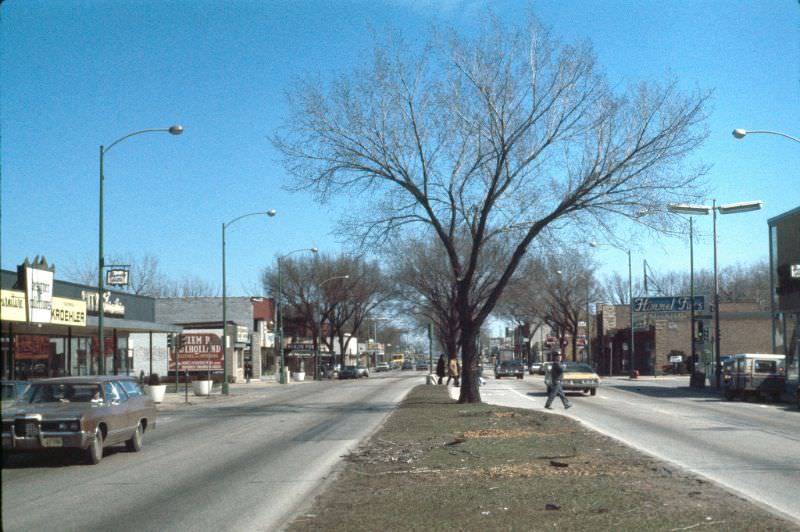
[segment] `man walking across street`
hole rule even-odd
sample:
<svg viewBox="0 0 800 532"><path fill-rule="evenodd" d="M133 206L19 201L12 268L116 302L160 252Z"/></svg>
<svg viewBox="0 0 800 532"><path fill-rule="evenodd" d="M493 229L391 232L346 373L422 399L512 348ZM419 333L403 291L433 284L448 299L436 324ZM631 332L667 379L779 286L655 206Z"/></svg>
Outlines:
<svg viewBox="0 0 800 532"><path fill-rule="evenodd" d="M450 384L451 379L454 380L454 386L459 388L459 378L460 374L458 360L455 358L451 358L448 363L448 377L446 385Z"/></svg>
<svg viewBox="0 0 800 532"><path fill-rule="evenodd" d="M545 407L547 409L552 409L551 405L555 397L558 396L561 400L565 409L569 409L572 405L567 399L563 391L562 385L563 371L561 364L561 355L556 354L553 359L553 363L550 369L550 381L549 392Z"/></svg>

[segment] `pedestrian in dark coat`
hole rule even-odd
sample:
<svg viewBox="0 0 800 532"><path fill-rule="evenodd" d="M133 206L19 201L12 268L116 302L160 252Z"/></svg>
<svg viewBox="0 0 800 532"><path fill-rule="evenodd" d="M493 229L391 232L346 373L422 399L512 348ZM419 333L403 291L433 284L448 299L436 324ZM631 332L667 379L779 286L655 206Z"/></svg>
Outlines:
<svg viewBox="0 0 800 532"><path fill-rule="evenodd" d="M446 371L445 369L446 365L444 354L441 354L437 362L436 370L436 374L438 378L438 383L439 385L443 384L443 381Z"/></svg>
<svg viewBox="0 0 800 532"><path fill-rule="evenodd" d="M247 361L248 362L245 362L244 370L244 374L246 382L247 383L249 384L252 377L252 366L251 362Z"/></svg>
<svg viewBox="0 0 800 532"><path fill-rule="evenodd" d="M550 384L548 397L545 406L546 409L551 409L551 405L556 396L560 398L565 409L567 409L572 406L564 394L562 386L563 368L561 365L561 356L557 354L554 356L553 363L550 369Z"/></svg>

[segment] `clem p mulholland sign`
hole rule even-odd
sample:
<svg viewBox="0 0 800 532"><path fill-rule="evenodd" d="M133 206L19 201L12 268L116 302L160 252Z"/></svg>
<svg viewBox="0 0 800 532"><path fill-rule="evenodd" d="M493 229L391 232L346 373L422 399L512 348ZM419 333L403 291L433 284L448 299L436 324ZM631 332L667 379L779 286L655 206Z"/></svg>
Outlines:
<svg viewBox="0 0 800 532"><path fill-rule="evenodd" d="M678 296L668 297L641 297L633 299L633 312L691 312L691 300L690 296ZM694 296L694 311L705 311L705 296Z"/></svg>

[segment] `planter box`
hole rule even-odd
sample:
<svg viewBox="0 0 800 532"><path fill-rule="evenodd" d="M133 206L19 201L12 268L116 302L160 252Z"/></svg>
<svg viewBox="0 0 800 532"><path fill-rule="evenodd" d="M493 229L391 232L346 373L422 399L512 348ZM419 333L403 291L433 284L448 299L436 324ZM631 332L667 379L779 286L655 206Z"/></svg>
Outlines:
<svg viewBox="0 0 800 532"><path fill-rule="evenodd" d="M293 372L292 375L292 379L296 381L304 381L305 376L305 372Z"/></svg>
<svg viewBox="0 0 800 532"><path fill-rule="evenodd" d="M159 385L145 385L144 388L146 394L150 396L155 403L159 403L163 402L164 397L166 390L166 384L161 384Z"/></svg>
<svg viewBox="0 0 800 532"><path fill-rule="evenodd" d="M192 383L192 389L195 395L200 396L206 396L210 395L211 390L213 386L213 380L193 380Z"/></svg>

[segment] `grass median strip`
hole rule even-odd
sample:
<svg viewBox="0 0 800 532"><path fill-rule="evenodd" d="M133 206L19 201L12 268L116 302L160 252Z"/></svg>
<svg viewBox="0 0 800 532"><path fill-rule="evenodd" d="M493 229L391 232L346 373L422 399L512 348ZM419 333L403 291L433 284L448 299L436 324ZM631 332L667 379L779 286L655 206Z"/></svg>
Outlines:
<svg viewBox="0 0 800 532"><path fill-rule="evenodd" d="M571 419L532 410L511 409L489 405L460 405L450 399L444 387L424 385L415 388L375 435L349 456L338 476L303 515L298 516L288 529L294 531L317 530L367 531L408 530L540 530L550 529L595 530L799 530L796 526L704 480L645 455L590 430Z"/></svg>

